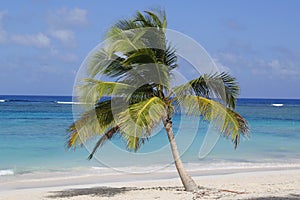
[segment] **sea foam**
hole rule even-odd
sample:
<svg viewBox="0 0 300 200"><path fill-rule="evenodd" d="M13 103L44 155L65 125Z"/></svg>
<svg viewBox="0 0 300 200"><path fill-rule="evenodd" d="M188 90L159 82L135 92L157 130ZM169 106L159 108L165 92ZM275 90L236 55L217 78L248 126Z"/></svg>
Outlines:
<svg viewBox="0 0 300 200"><path fill-rule="evenodd" d="M6 102L6 100L0 100L0 104L2 102Z"/></svg>

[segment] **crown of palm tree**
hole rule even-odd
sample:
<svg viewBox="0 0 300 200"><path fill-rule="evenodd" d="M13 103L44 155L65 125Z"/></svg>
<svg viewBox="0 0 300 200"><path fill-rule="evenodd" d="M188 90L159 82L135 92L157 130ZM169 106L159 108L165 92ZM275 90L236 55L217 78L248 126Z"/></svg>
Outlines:
<svg viewBox="0 0 300 200"><path fill-rule="evenodd" d="M221 134L232 139L236 148L239 143L240 136L247 134L249 129L246 120L234 111L237 97L239 93L239 87L235 78L224 72L217 74L205 74L182 85L171 88L172 70L178 67L176 51L167 41L165 31L167 24L165 12L157 12L145 11L145 13L137 12L133 18L119 21L111 28L107 34L108 41L106 46L95 52L89 57L86 66L89 78L83 79L78 87L79 95L82 101L93 104L92 109L83 113L80 118L69 127L68 147L75 147L96 136L100 137L89 157L91 160L98 147L118 133L127 143L127 149L138 150L144 140L150 136L154 127L171 119L173 114L179 110L175 107L182 107L181 112L188 115L202 116L202 120L214 121L215 126L219 129ZM222 100L222 102L215 101L215 97ZM112 82L105 81L108 77Z"/></svg>

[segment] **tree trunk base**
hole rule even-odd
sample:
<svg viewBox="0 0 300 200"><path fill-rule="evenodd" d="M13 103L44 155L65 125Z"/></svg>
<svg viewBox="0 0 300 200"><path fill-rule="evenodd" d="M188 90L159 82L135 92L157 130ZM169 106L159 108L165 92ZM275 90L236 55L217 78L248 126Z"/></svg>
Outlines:
<svg viewBox="0 0 300 200"><path fill-rule="evenodd" d="M165 129L167 133L171 148L175 164L177 170L183 185L185 189L185 191L192 192L196 191L199 189L197 184L195 182L187 172L184 167L182 162L180 156L175 139L174 134L172 130L172 121L169 119L165 121Z"/></svg>

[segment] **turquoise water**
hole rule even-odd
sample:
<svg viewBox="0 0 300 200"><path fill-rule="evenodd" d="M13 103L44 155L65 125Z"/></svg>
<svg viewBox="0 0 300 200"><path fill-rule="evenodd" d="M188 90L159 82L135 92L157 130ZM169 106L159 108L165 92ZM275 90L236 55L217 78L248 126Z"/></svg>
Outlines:
<svg viewBox="0 0 300 200"><path fill-rule="evenodd" d="M124 142L118 137L113 138L112 143L108 143L96 154L96 158L91 161L87 161L88 151L84 148L77 148L75 152L65 149L66 129L73 122L72 105L60 102L72 102L72 97L52 96L0 96L0 176L35 172L40 171L60 171L96 168L105 166L124 167L134 166L144 168L169 164L172 160L166 135L163 130L157 130L157 134L150 138L137 154L129 153L119 149L124 149ZM207 123L201 122L197 128L195 119L176 115L173 120L174 130L177 134L179 150L183 153L183 161L190 167L201 165L208 168L213 166L228 167L235 165L241 166L290 165L300 165L300 100L249 99L240 99L236 110L247 119L251 128L251 133L249 139L243 138L237 150L234 150L233 145L230 141L221 137L212 151L203 159L199 159L199 150L208 127ZM276 107L271 104L283 104L283 106Z"/></svg>

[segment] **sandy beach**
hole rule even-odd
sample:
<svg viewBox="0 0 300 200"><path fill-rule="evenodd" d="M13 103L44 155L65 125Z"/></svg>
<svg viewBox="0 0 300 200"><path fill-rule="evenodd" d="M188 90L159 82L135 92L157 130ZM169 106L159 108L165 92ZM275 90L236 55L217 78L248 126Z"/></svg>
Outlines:
<svg viewBox="0 0 300 200"><path fill-rule="evenodd" d="M144 1L66 1L9 0L1 2L0 13L0 200L300 200L300 47L299 43L300 27L300 0L280 1L164 1L160 0Z"/></svg>
<svg viewBox="0 0 300 200"><path fill-rule="evenodd" d="M70 199L74 200L105 199L119 200L128 199L192 199L277 199L300 199L300 169L274 169L271 171L265 171L261 170L213 175L200 175L195 172L193 176L200 186L199 191L193 193L184 191L179 178L174 174L168 174L164 176L160 173L141 175L100 175L73 177L38 178L27 179L26 178L0 182L0 200L14 200L21 199L25 200L56 199Z"/></svg>

